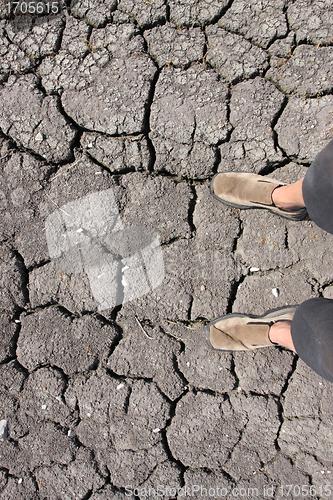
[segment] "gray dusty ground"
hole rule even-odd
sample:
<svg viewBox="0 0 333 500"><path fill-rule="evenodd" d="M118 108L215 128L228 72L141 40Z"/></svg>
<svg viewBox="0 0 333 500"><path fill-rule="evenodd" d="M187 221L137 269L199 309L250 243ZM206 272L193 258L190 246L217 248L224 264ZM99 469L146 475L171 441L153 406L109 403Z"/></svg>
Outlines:
<svg viewBox="0 0 333 500"><path fill-rule="evenodd" d="M1 261L0 422L0 497L4 500L92 500L162 498L333 498L333 388L290 352L272 347L252 353L221 354L207 350L202 329L206 322L229 311L258 314L275 307L296 304L315 296L333 297L333 239L310 221L293 223L261 211L239 211L222 205L209 194L209 181L215 172L229 170L257 172L291 183L304 175L316 153L333 137L333 10L331 0L78 0L68 13L41 21L27 17L9 21L2 12L0 23L0 157ZM86 272L56 265L48 251L45 223L50 214L77 199L112 188L123 225L142 226L158 231L162 247L165 273L164 281L152 291L114 308L99 310Z"/></svg>

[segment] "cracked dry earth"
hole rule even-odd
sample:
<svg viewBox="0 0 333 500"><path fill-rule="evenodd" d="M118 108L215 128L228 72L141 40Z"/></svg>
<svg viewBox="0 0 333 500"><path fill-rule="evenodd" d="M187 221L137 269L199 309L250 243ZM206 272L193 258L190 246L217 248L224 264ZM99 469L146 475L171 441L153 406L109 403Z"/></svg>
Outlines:
<svg viewBox="0 0 333 500"><path fill-rule="evenodd" d="M333 469L332 385L319 377L291 352L275 347L248 353L209 352L202 330L206 322L227 312L260 314L271 308L296 304L315 296L333 297L333 239L310 221L291 223L264 211L239 211L220 204L209 194L209 181L216 172L228 170L256 172L291 183L303 176L314 157L333 136L333 10L331 0L79 0L63 15L47 19L20 18L0 20L1 275L0 420L6 420L8 435L0 444L0 497L4 500L98 500L152 497L158 487L158 498L228 498L287 498L283 485L294 485L288 498L331 498ZM44 221L55 209L84 196L112 188L123 223L148 227L159 232L166 274L161 285L151 292L114 309L98 311L86 274L59 270L49 258Z"/></svg>

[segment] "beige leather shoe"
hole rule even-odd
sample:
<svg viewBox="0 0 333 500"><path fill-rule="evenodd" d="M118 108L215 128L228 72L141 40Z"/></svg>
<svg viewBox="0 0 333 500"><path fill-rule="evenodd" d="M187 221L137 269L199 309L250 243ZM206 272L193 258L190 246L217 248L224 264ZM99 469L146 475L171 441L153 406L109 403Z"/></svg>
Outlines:
<svg viewBox="0 0 333 500"><path fill-rule="evenodd" d="M242 209L259 208L266 209L282 217L292 220L301 220L305 218L307 214L306 207L295 211L284 210L275 206L272 200L272 191L276 188L287 184L264 176L249 173L235 172L225 172L216 174L211 181L211 192L216 199L230 206Z"/></svg>
<svg viewBox="0 0 333 500"><path fill-rule="evenodd" d="M205 337L209 347L215 350L229 351L252 350L263 347L276 345L271 342L269 338L269 332L270 326L278 321L292 321L297 306L288 306L266 312L263 316L256 316L240 314L229 314L219 317L208 324L205 328Z"/></svg>

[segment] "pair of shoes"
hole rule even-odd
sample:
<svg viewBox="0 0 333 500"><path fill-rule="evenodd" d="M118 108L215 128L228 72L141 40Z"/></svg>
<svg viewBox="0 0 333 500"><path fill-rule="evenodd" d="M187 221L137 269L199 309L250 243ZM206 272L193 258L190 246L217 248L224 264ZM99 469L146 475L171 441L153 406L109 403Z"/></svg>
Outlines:
<svg viewBox="0 0 333 500"><path fill-rule="evenodd" d="M234 172L217 173L213 178L211 184L211 192L214 197L220 201L230 206L242 209L259 208L266 209L280 216L288 219L297 221L302 220L306 217L307 213L306 207L293 211L284 210L274 205L272 201L272 193L276 188L287 184L267 177L250 173Z"/></svg>
<svg viewBox="0 0 333 500"><path fill-rule="evenodd" d="M271 325L279 321L292 321L297 306L279 308L267 312L262 316L256 316L240 314L228 314L211 321L205 328L205 336L208 346L213 349L225 351L254 350L258 348L275 345L269 340L269 330ZM307 214L306 208L293 211L284 210L275 206L272 200L272 193L276 188L287 184L267 177L249 173L233 172L217 173L211 181L211 192L215 198L228 205L239 209L259 208L266 209L282 217L296 221L304 219Z"/></svg>
<svg viewBox="0 0 333 500"><path fill-rule="evenodd" d="M205 328L205 336L208 346L215 350L230 351L249 350L251 351L263 347L276 345L269 340L269 330L271 325L279 321L292 321L297 306L286 306L266 312L263 316L256 316L240 314L228 314L220 317L207 324Z"/></svg>

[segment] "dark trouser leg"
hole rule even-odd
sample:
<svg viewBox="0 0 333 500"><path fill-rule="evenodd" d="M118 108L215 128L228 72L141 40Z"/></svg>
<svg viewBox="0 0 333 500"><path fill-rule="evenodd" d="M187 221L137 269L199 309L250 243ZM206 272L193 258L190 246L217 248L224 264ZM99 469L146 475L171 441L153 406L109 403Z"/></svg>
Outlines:
<svg viewBox="0 0 333 500"><path fill-rule="evenodd" d="M302 187L304 201L310 218L321 228L333 234L333 139L327 145L316 157L308 170L303 182L303 189Z"/></svg>
<svg viewBox="0 0 333 500"><path fill-rule="evenodd" d="M291 325L291 334L296 351L300 358L322 377L333 382L333 300L322 298L315 298L304 302L298 307ZM333 139L327 145L316 157L308 170L303 183L303 197L310 218L320 227L333 235Z"/></svg>
<svg viewBox="0 0 333 500"><path fill-rule="evenodd" d="M333 382L333 300L322 298L314 298L304 302L297 308L291 324L291 333L294 345L297 353L304 362L320 375L331 382Z"/></svg>

